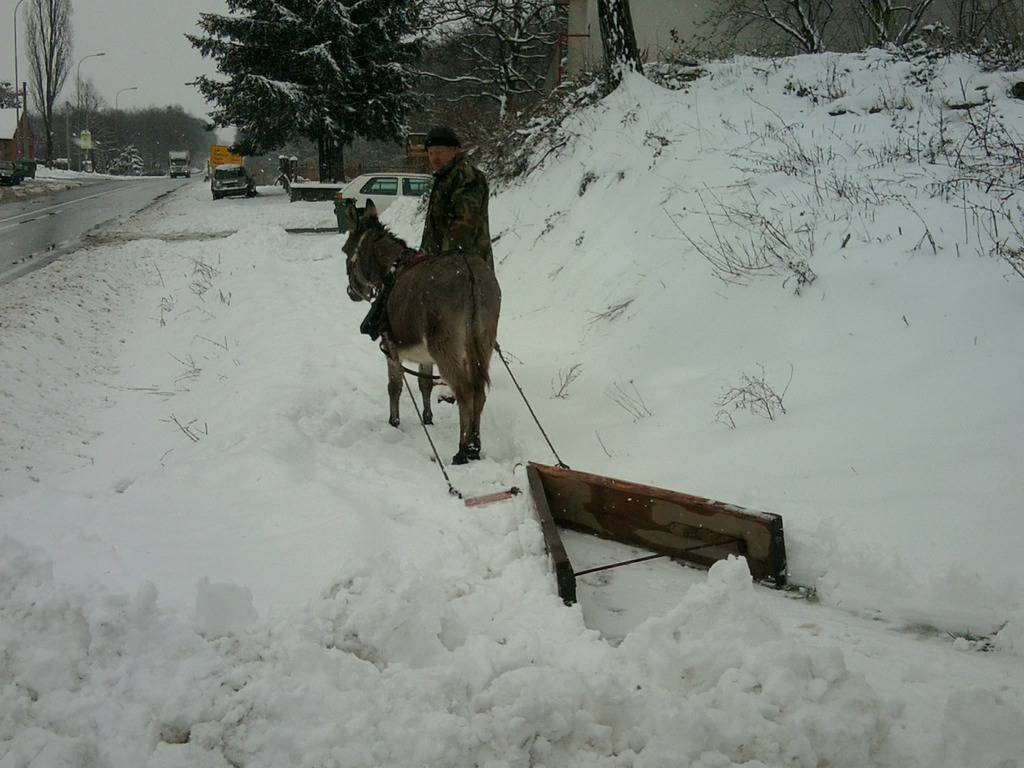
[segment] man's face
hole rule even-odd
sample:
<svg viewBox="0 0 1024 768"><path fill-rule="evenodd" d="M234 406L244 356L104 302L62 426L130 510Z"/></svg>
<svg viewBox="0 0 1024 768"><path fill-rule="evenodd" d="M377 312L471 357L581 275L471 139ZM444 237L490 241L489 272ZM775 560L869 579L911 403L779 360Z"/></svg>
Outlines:
<svg viewBox="0 0 1024 768"><path fill-rule="evenodd" d="M452 162L458 152L457 148L441 146L432 146L427 149L429 163L434 172L439 171Z"/></svg>

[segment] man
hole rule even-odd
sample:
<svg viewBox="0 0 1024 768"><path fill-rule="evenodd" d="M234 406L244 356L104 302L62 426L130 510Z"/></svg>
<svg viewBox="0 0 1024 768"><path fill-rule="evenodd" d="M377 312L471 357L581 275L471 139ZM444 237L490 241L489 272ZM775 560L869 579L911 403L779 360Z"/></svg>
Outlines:
<svg viewBox="0 0 1024 768"><path fill-rule="evenodd" d="M419 254L428 258L457 253L462 253L483 259L493 269L493 257L488 218L489 189L485 175L469 163L461 148L461 143L453 128L438 125L428 132L425 142L428 158L434 177ZM386 303L390 293L390 285L386 285L374 300L368 313L359 330L375 341L387 328Z"/></svg>
<svg viewBox="0 0 1024 768"><path fill-rule="evenodd" d="M428 257L455 252L460 252L482 258L494 269L488 218L489 189L486 178L480 170L471 165L461 148L461 143L454 130L446 126L436 126L428 132L425 144L434 178L420 249Z"/></svg>

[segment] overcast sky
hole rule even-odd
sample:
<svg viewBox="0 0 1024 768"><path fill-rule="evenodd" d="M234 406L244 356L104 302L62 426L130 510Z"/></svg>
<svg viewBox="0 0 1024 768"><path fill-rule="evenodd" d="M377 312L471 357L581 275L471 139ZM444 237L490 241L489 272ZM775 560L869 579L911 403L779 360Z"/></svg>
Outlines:
<svg viewBox="0 0 1024 768"><path fill-rule="evenodd" d="M102 95L112 107L118 90L137 85L138 90L121 93L117 104L122 108L134 108L154 105L181 104L189 113L205 118L208 106L195 88L184 84L200 74L215 74L215 68L210 60L202 58L183 36L197 30L196 22L201 12L226 12L225 0L73 0L74 64L61 98L74 98L76 66L83 56L101 51L106 53L105 57L89 59L81 65L82 80L91 78ZM27 81L26 41L24 34L24 21L29 2L23 2L19 11L19 78ZM5 39L0 42L0 79L13 80L12 40ZM0 0L0 28L7 38L16 0Z"/></svg>

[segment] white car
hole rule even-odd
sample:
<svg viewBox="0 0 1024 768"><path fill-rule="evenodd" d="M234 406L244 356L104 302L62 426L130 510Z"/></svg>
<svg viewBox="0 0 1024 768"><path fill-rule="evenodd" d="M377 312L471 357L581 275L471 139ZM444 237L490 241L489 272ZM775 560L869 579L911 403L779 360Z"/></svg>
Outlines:
<svg viewBox="0 0 1024 768"><path fill-rule="evenodd" d="M361 175L344 187L337 196L341 201L352 200L358 212L363 213L368 201L372 201L378 212L382 212L401 196L408 197L419 197L429 192L432 176L428 174L400 172L381 172Z"/></svg>

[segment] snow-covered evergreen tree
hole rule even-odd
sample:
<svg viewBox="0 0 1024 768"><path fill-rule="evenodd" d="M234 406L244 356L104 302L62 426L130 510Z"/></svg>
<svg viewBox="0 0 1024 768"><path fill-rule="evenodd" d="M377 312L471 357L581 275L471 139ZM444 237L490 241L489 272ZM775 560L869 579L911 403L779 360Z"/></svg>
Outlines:
<svg viewBox="0 0 1024 768"><path fill-rule="evenodd" d="M144 168L143 160L137 148L133 145L127 145L111 162L109 168L110 172L114 174L125 175L141 175Z"/></svg>
<svg viewBox="0 0 1024 768"><path fill-rule="evenodd" d="M0 81L0 108L13 108L21 103L17 92L10 81Z"/></svg>
<svg viewBox="0 0 1024 768"><path fill-rule="evenodd" d="M273 150L295 136L304 135L318 144L321 178L341 178L340 150L357 136L372 139L393 139L399 137L406 112L413 104L408 66L418 55L418 45L410 35L415 15L413 0L228 0L229 14L200 14L199 25L205 34L187 37L201 53L214 59L224 79L197 77L197 88L216 106L210 115L218 125L238 127L241 138L237 146L241 152L255 154Z"/></svg>

